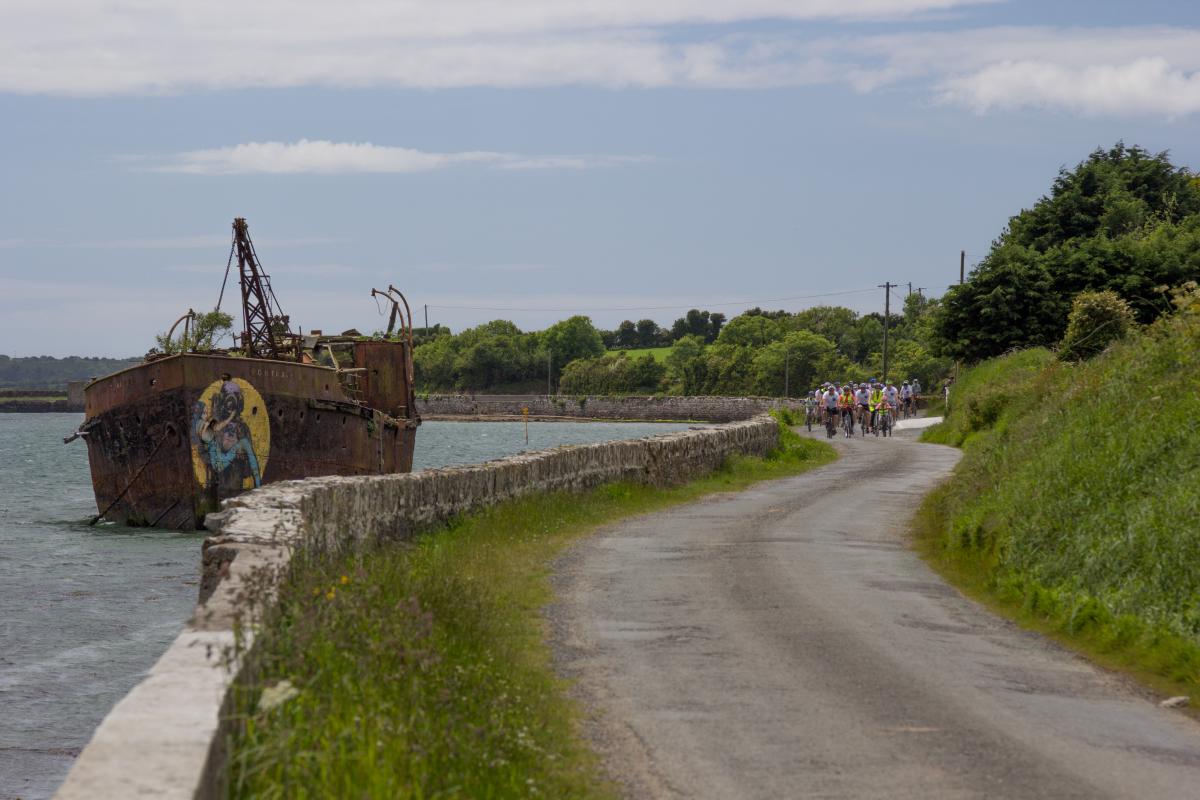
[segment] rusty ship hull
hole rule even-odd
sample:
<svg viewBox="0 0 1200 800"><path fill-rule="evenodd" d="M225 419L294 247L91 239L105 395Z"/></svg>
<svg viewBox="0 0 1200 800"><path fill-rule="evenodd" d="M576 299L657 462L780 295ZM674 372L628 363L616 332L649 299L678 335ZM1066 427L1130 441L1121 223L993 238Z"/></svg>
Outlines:
<svg viewBox="0 0 1200 800"><path fill-rule="evenodd" d="M353 344L354 380L349 382L345 371L313 363L192 353L163 357L93 381L85 389L85 421L80 430L86 441L98 512L111 522L187 530L201 528L206 514L218 510L223 500L265 483L322 475L371 475L411 471L417 426L421 423L412 406L410 343L360 340Z"/></svg>

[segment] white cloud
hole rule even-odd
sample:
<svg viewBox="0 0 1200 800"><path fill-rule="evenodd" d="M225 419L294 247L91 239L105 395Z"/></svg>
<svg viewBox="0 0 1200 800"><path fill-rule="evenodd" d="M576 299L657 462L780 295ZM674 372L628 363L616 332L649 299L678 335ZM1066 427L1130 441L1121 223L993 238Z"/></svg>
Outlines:
<svg viewBox="0 0 1200 800"><path fill-rule="evenodd" d="M921 17L971 6L988 0L477 0L281 0L182 2L155 0L6 0L0 27L0 93L94 95L317 86L358 88L541 87L547 86L757 88L842 84L864 93L901 85L946 103L981 112L1027 107L1050 108L1085 114L1180 116L1200 112L1200 28L1158 26L1095 28L999 27L867 36L843 26L841 35L816 36L796 23L815 20L843 22ZM437 168L455 160L511 169L573 165L527 158L501 164L494 153L373 152L366 147L327 153L343 172L359 161L401 172ZM320 159L291 149L270 156L268 152L194 152L191 171L235 170L240 158L288 172L290 159L302 159L308 169ZM256 142L246 148L289 147Z"/></svg>
<svg viewBox="0 0 1200 800"><path fill-rule="evenodd" d="M1154 114L1171 117L1200 112L1200 29L1148 26L1117 28L1083 28L1005 27L945 33L923 33L863 38L847 46L848 58L859 61L847 77L856 90L865 92L905 82L931 82L934 95L940 101L982 112L1030 107L1059 109L1078 113L1118 115Z"/></svg>
<svg viewBox="0 0 1200 800"><path fill-rule="evenodd" d="M515 170L550 169L580 169L648 160L642 157L591 155L529 156L512 153L477 151L441 153L402 147L378 145L366 142L360 143L302 139L296 142L253 142L218 148L183 152L149 167L155 171L218 175L264 173L282 174L415 173L466 165Z"/></svg>
<svg viewBox="0 0 1200 800"><path fill-rule="evenodd" d="M791 78L727 41L676 42L662 35L668 26L697 25L713 27L758 20L782 21L888 19L943 11L990 0L502 0L282 0L179 2L156 0L6 0L0 30L0 92L82 94L177 92L186 90L317 85L436 87L459 86L535 86L585 83L604 86L731 85Z"/></svg>
<svg viewBox="0 0 1200 800"><path fill-rule="evenodd" d="M980 113L995 109L1011 109L1023 107L1059 108L1089 114L1163 114L1173 117L1200 111L1200 69L1189 73L1174 68L1163 58L1141 58L1123 65L1092 65L1076 67L1040 61L1005 62L987 67L973 74L948 80L942 86L942 97L945 101L967 106Z"/></svg>

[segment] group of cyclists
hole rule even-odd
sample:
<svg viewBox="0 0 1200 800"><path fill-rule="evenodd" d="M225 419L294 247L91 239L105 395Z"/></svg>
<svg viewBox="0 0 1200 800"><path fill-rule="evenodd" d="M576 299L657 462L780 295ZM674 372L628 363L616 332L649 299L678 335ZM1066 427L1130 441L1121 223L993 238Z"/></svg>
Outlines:
<svg viewBox="0 0 1200 800"><path fill-rule="evenodd" d="M828 437L832 438L840 428L847 439L854 436L856 424L863 437L869 434L889 436L893 423L897 415L902 413L906 418L915 415L917 399L922 391L918 380L905 380L898 388L893 382L882 382L872 378L868 381L859 383L850 382L842 385L826 382L805 398L806 422L810 431L814 423L824 422Z"/></svg>

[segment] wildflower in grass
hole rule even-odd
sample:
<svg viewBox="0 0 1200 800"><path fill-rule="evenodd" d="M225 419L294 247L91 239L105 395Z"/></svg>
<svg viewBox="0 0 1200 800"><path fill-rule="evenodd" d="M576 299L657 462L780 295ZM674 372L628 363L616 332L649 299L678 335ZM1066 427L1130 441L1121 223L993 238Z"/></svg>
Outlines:
<svg viewBox="0 0 1200 800"><path fill-rule="evenodd" d="M263 689L258 704L258 710L264 712L272 709L299 695L299 690L295 688L291 682L285 679Z"/></svg>
<svg viewBox="0 0 1200 800"><path fill-rule="evenodd" d="M343 585L347 585L350 581L349 577L346 575L342 575L340 579L340 583Z"/></svg>
<svg viewBox="0 0 1200 800"><path fill-rule="evenodd" d="M336 587L330 587L325 596L329 600L334 600L336 595Z"/></svg>

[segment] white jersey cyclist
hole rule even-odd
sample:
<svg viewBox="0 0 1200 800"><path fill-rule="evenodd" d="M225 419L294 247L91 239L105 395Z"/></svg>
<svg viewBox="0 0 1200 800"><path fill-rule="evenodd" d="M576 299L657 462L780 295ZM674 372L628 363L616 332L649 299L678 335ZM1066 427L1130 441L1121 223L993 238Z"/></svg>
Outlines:
<svg viewBox="0 0 1200 800"><path fill-rule="evenodd" d="M909 400L913 394L912 388L908 382L904 382L900 389L900 398L903 400Z"/></svg>
<svg viewBox="0 0 1200 800"><path fill-rule="evenodd" d="M889 383L883 391L884 398L891 407L896 407L898 399L899 393L895 386Z"/></svg>
<svg viewBox="0 0 1200 800"><path fill-rule="evenodd" d="M857 405L862 406L868 406L870 401L870 390L863 384L855 391L855 400Z"/></svg>
<svg viewBox="0 0 1200 800"><path fill-rule="evenodd" d="M830 411L836 411L839 394L832 387L825 392L823 396L823 404L826 409Z"/></svg>

